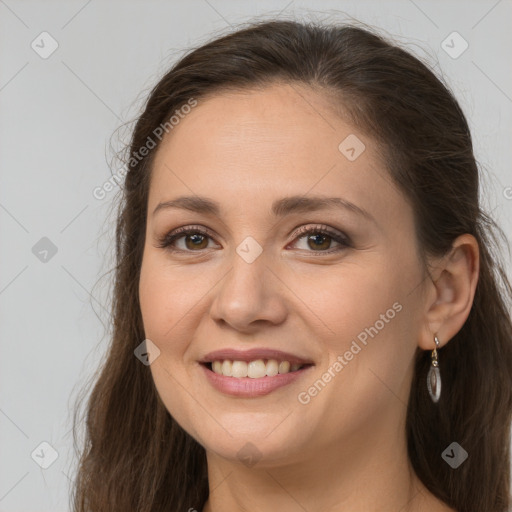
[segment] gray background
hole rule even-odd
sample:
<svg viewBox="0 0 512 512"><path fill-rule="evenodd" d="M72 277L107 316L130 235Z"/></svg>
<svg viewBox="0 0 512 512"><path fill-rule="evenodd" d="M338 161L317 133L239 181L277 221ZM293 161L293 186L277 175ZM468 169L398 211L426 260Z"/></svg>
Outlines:
<svg viewBox="0 0 512 512"><path fill-rule="evenodd" d="M254 16L343 21L349 16L385 30L413 52L434 64L454 91L470 121L477 157L484 171L482 200L509 236L512 231L511 135L512 131L512 78L510 70L512 2L508 1L439 2L415 0L389 2L349 1L264 1L256 3L222 0L109 2L91 1L32 2L0 0L0 224L1 228L0 303L1 356L0 363L0 511L66 511L73 467L70 406L103 355L108 337L108 275L101 277L112 266L113 216L110 211L115 191L98 201L92 191L110 178L111 138L117 128L135 117L150 86L188 46L203 43L214 34L226 33ZM458 58L452 58L440 45L455 30L470 44ZM34 40L44 52L50 48L50 39L40 40L44 30L58 43L58 49L45 60L30 46ZM51 458L51 449L41 443L48 442L59 456L46 470L35 461ZM126 130L111 140L115 148L128 137ZM448 40L453 52L461 49L461 40ZM505 253L508 274L512 275L510 258Z"/></svg>

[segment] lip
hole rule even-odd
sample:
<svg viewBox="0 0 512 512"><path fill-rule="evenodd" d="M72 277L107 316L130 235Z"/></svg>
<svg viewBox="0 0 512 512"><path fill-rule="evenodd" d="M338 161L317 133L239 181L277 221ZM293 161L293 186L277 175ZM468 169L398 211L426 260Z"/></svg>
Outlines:
<svg viewBox="0 0 512 512"><path fill-rule="evenodd" d="M254 348L249 350L223 349L214 351L207 354L198 362L203 363L210 363L217 360L223 361L227 359L232 360L245 361L247 362L259 359L275 359L279 361L287 361L293 364L306 364L311 365L315 364L312 360L295 355L288 352L267 348Z"/></svg>
<svg viewBox="0 0 512 512"><path fill-rule="evenodd" d="M207 379L214 388L225 394L242 398L252 398L266 395L303 377L314 365L307 366L299 370L292 372L259 378L242 377L244 378L229 377L218 374L209 369L207 365L203 363L199 365L204 373Z"/></svg>

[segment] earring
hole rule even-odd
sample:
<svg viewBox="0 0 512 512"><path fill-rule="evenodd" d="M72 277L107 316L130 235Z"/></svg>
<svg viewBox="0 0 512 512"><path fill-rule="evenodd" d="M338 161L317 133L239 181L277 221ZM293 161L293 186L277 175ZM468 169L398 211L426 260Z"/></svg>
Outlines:
<svg viewBox="0 0 512 512"><path fill-rule="evenodd" d="M431 398L434 403L437 403L439 400L441 392L441 379L439 366L437 349L440 343L436 335L435 334L434 339L436 346L431 354L431 366L428 373L427 378L427 387Z"/></svg>

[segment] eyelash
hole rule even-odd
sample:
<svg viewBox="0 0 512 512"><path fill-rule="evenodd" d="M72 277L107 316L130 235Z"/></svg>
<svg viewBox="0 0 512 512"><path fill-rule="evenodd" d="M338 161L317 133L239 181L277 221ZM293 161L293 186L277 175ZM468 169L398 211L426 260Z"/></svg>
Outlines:
<svg viewBox="0 0 512 512"><path fill-rule="evenodd" d="M324 225L317 225L315 226L305 226L301 228L294 233L294 239L303 237L309 234L314 234L327 235L335 241L339 243L341 247L324 251L306 251L315 254L330 254L338 252L346 248L351 247L351 243L348 237L335 231ZM171 245L174 242L185 235L197 234L214 239L212 233L208 230L199 226L187 226L174 230L158 240L157 248L167 249L172 252L192 253L204 251L204 249L196 251L177 249Z"/></svg>

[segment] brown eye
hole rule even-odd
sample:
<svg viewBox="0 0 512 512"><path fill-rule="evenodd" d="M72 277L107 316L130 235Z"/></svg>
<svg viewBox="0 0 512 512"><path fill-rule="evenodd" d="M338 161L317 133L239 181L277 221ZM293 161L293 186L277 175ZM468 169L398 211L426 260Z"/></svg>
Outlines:
<svg viewBox="0 0 512 512"><path fill-rule="evenodd" d="M337 252L347 247L350 247L350 243L348 237L340 233L333 231L326 226L303 227L297 232L295 234L295 239L299 241L306 238L305 246L296 248L305 250L309 252L324 253L328 253ZM338 244L338 247L332 248L330 247L333 242ZM297 242L293 244L297 247Z"/></svg>
<svg viewBox="0 0 512 512"><path fill-rule="evenodd" d="M208 248L208 242L212 238L210 234L202 228L190 228L181 228L168 234L159 240L158 248L165 248L171 251L180 252L198 252ZM181 247L177 244L183 240Z"/></svg>
<svg viewBox="0 0 512 512"><path fill-rule="evenodd" d="M184 235L185 242L185 246L189 249L193 250L196 249L205 249L208 245L208 241L207 237L201 234L194 233L196 234L188 234ZM176 239L181 238L180 236Z"/></svg>
<svg viewBox="0 0 512 512"><path fill-rule="evenodd" d="M308 235L307 239L308 241L308 246L314 249L329 249L330 244L332 240L330 236L322 234L317 234L315 235Z"/></svg>

